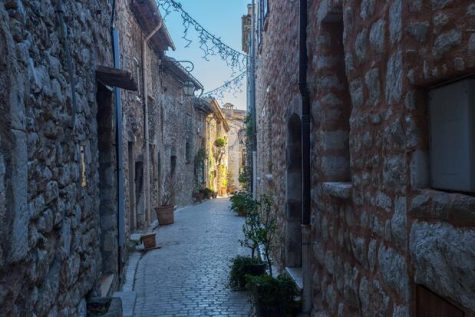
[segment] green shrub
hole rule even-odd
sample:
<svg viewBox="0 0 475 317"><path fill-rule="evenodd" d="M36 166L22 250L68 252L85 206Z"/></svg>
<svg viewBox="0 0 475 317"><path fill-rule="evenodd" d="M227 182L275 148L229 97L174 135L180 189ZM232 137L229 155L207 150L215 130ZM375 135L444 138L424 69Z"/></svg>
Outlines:
<svg viewBox="0 0 475 317"><path fill-rule="evenodd" d="M239 216L246 216L249 211L253 209L255 209L256 204L255 200L251 197L251 195L246 192L237 192L230 198L231 204L231 209L236 212Z"/></svg>
<svg viewBox="0 0 475 317"><path fill-rule="evenodd" d="M228 285L234 289L241 289L245 288L246 282L246 276L250 275L255 276L265 274L265 264L261 262L258 258L254 258L249 256L237 256L232 259L232 263L230 272Z"/></svg>
<svg viewBox="0 0 475 317"><path fill-rule="evenodd" d="M247 282L246 287L250 293L251 298L256 308L260 312L262 316L270 315L285 316L296 316L300 308L301 304L299 298L299 290L291 278L286 274L282 274L275 278L268 275L254 276L247 275L246 280Z"/></svg>
<svg viewBox="0 0 475 317"><path fill-rule="evenodd" d="M208 199L215 198L217 194L217 193L212 190L209 188L205 188L200 190L200 191L203 195L203 197L204 199Z"/></svg>
<svg viewBox="0 0 475 317"><path fill-rule="evenodd" d="M219 148L221 148L225 146L226 145L226 141L225 139L220 137L215 140L214 145Z"/></svg>

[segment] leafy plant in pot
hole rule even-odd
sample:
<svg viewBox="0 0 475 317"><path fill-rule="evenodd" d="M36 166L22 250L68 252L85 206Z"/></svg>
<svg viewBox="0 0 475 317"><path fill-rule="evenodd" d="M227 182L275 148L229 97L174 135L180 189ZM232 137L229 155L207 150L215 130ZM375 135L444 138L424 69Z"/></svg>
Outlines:
<svg viewBox="0 0 475 317"><path fill-rule="evenodd" d="M231 269L229 275L228 286L235 290L243 290L246 285L246 276L256 276L261 275L266 273L266 267L264 263L257 257L245 256L237 256L232 259Z"/></svg>
<svg viewBox="0 0 475 317"><path fill-rule="evenodd" d="M246 192L242 191L243 192L237 192L233 195L232 195L230 199L231 203L231 209L236 212L239 216L246 216L248 212L248 210L250 210L255 207L256 203L254 199L252 199L251 195Z"/></svg>
<svg viewBox="0 0 475 317"><path fill-rule="evenodd" d="M297 315L301 306L301 302L299 296L299 290L291 278L286 274L282 274L275 278L268 275L252 276L248 275L246 278L247 282L246 287L249 291L250 296L255 308L257 317L292 317Z"/></svg>
<svg viewBox="0 0 475 317"><path fill-rule="evenodd" d="M258 276L266 273L266 264L261 261L256 251L259 244L258 237L256 234L259 227L260 226L259 215L257 211L257 202L247 193L240 193L236 199L240 202L242 197L245 197L246 201L246 208L247 212L245 224L243 226L244 239L240 241L241 245L247 247L251 250L251 256L238 256L233 258L230 272L228 285L232 288L238 290L244 289L246 284L246 276Z"/></svg>
<svg viewBox="0 0 475 317"><path fill-rule="evenodd" d="M163 185L161 196L161 205L157 208L156 212L158 220L160 225L166 225L173 224L174 222L175 186L173 177L170 175L168 175Z"/></svg>

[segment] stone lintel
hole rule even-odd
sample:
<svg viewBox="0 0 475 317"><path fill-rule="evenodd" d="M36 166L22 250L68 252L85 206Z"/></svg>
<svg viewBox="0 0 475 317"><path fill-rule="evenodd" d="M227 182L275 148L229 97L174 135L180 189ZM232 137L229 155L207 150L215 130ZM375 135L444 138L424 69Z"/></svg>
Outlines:
<svg viewBox="0 0 475 317"><path fill-rule="evenodd" d="M116 87L128 90L137 91L137 84L134 79L130 72L119 69L103 66L98 66L96 70L96 76L97 80L104 84L109 86Z"/></svg>

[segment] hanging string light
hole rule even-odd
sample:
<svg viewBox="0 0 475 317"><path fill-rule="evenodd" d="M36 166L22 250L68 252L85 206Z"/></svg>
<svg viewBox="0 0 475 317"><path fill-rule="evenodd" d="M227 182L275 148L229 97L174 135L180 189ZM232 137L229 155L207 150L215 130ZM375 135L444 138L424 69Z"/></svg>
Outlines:
<svg viewBox="0 0 475 317"><path fill-rule="evenodd" d="M224 98L224 94L228 92L231 92L234 96L238 93L242 92L242 88L244 81L246 77L246 72L243 72L234 78L226 82L221 86L217 88L204 93L203 92L203 96L208 97L213 97L219 100L223 100Z"/></svg>
<svg viewBox="0 0 475 317"><path fill-rule="evenodd" d="M173 11L180 14L184 28L183 38L187 43L185 47L189 47L193 42L190 38L190 34L191 30L195 30L197 34L199 47L203 53L203 59L209 61L209 56L218 56L230 67L234 74L245 70L246 66L247 55L241 52L236 50L222 42L221 39L212 34L208 31L184 10L181 3L174 0L156 0L159 6L164 10L164 19Z"/></svg>

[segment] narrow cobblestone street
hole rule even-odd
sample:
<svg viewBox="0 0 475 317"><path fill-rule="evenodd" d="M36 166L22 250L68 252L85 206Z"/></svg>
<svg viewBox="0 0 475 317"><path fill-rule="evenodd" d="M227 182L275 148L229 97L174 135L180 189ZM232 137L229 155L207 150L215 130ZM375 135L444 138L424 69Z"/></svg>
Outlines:
<svg viewBox="0 0 475 317"><path fill-rule="evenodd" d="M135 289L137 293L137 300L135 308L135 317L172 316L248 316L250 307L246 294L232 291L226 287L230 259L238 254L243 254L247 252L239 244L243 219L236 216L229 210L229 203L227 199L215 199L193 206L185 208L177 212L175 216L175 224L168 226L161 227L157 235L157 241L162 248L147 253L142 259L137 269L135 284Z"/></svg>

